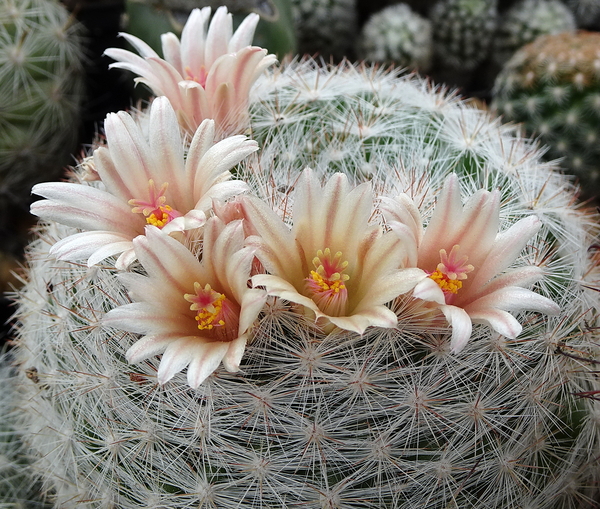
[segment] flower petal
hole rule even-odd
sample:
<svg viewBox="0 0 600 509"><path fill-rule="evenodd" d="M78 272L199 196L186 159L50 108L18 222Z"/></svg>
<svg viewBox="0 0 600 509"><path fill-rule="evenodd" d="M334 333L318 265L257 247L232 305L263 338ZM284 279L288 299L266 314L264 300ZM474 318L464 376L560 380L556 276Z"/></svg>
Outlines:
<svg viewBox="0 0 600 509"><path fill-rule="evenodd" d="M50 253L58 259L69 261L88 260L88 266L91 266L107 257L120 253L132 247L132 242L127 237L111 232L83 232L72 235L62 239L51 247ZM92 261L88 259L93 256Z"/></svg>
<svg viewBox="0 0 600 509"><path fill-rule="evenodd" d="M218 342L202 343L195 345L190 353L192 355L187 372L187 376L188 384L193 388L197 388L209 376L216 370L227 353L231 343L216 341ZM163 383L172 377L174 373L182 369L173 370L180 364L178 357L183 357L183 348L190 348L192 345L187 345L180 350L176 350L173 345L173 358L166 355L169 347L163 356L158 375L159 383ZM162 373L160 368L165 361L169 363Z"/></svg>
<svg viewBox="0 0 600 509"><path fill-rule="evenodd" d="M471 318L464 309L454 306L448 305L444 305L439 307L446 319L452 328L451 347L451 352L456 354L460 352L466 345L471 336L472 330L472 322Z"/></svg>
<svg viewBox="0 0 600 509"><path fill-rule="evenodd" d="M386 328L392 328L396 326L398 322L397 315L391 310L384 306L374 306L364 309L349 316L326 316L321 313L321 318L324 318L341 329L352 331L362 335L367 328L371 326Z"/></svg>
<svg viewBox="0 0 600 509"><path fill-rule="evenodd" d="M421 299L427 301L435 302L442 305L445 305L445 296L443 292L436 282L428 277L424 277L415 287L413 293L413 297Z"/></svg>
<svg viewBox="0 0 600 509"><path fill-rule="evenodd" d="M127 351L125 355L128 362L131 363L136 363L151 357L164 351L169 344L179 339L179 336L167 335L146 335L134 343Z"/></svg>
<svg viewBox="0 0 600 509"><path fill-rule="evenodd" d="M240 336L230 343L226 354L223 358L222 361L224 368L229 372L235 372L239 371L239 366L244 353L247 341L247 334L240 335Z"/></svg>

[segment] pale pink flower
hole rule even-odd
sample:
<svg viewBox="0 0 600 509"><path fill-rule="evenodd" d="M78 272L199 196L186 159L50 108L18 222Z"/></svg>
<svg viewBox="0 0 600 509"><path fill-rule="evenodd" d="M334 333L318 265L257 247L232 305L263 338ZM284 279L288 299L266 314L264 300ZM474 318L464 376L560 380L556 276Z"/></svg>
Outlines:
<svg viewBox="0 0 600 509"><path fill-rule="evenodd" d="M373 203L371 186L368 182L352 189L345 175L337 173L322 188L313 172L305 169L296 186L293 214L293 225L290 229L267 204L253 197L245 196L240 199L243 214L258 234L247 239L248 244L256 247L256 255L269 274L259 274L252 277L254 286L264 286L269 294L300 305L304 312L322 322L326 330L336 327L362 334L368 326L393 328L398 323L395 313L384 305L414 287L422 273L417 269L402 269L406 255L404 243L391 233L384 234L381 226L369 224Z"/></svg>
<svg viewBox="0 0 600 509"><path fill-rule="evenodd" d="M446 180L429 223L425 229L419 212L413 201L405 194L393 200L383 199L382 209L389 225L398 237L417 247L409 257L409 264L423 270L422 280L414 287L413 296L436 304L452 327L451 350L456 353L463 349L471 335L473 322L485 324L504 336L514 339L521 333L522 326L510 312L535 311L547 314L557 314L560 309L553 301L526 288L543 277L542 268L532 265L509 268L541 226L541 221L535 216L529 216L518 221L505 231L498 233L499 222L500 195L498 191L491 192L480 190L474 194L462 206L458 178L453 174Z"/></svg>
<svg viewBox="0 0 600 509"><path fill-rule="evenodd" d="M170 234L203 227L214 198L224 200L247 190L247 186L243 181L231 180L230 169L258 148L256 143L239 134L214 143L214 124L212 120L204 121L194 135L186 157L184 157L184 144L174 111L166 98L157 98L151 105L148 142L131 116L124 112L108 115L105 124L107 146L96 149L94 153L94 165L102 183L102 188L76 183L45 183L34 186L32 192L48 199L35 202L30 209L35 215L86 231L62 239L51 248L51 253L61 259L72 261L86 259L89 267L112 255L120 255L115 265L120 269L126 268L135 258L132 240L139 235L143 235L145 226L151 224Z"/></svg>
<svg viewBox="0 0 600 509"><path fill-rule="evenodd" d="M157 95L166 95L173 105L182 126L193 133L205 118L215 119L218 137L242 133L249 125L248 106L250 88L259 76L270 66L276 62L276 56L267 54L265 49L250 45L259 19L258 14L249 14L233 34L231 15L225 7L218 7L207 31L207 26L211 11L210 7L193 10L182 32L181 41L172 33L163 34L161 38L164 59L160 58L157 53L139 38L126 34L121 34L138 52L141 56L122 49L112 48L106 50L104 54L118 61L109 67L126 69L140 76L136 81L144 83Z"/></svg>
<svg viewBox="0 0 600 509"><path fill-rule="evenodd" d="M196 388L222 363L226 371L237 372L253 326L266 300L264 290L248 288L250 269L254 255L251 248L243 247L244 238L241 220L226 225L215 216L206 222L204 233L201 262L182 244L152 226L148 226L146 236L139 236L133 241L137 256L148 276L123 272L120 276L134 302L112 309L103 317L103 324L144 335L125 352L129 362L136 363L163 352L157 375L159 384L163 384L186 367L189 386Z"/></svg>

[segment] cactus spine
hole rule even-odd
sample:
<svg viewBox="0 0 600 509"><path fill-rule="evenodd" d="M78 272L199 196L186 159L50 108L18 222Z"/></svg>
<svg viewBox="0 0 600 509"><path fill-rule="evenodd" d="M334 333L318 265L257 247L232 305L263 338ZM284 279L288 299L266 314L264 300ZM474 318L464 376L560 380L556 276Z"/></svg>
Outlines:
<svg viewBox="0 0 600 509"><path fill-rule="evenodd" d="M514 341L476 325L469 345L458 355L449 354L448 327L408 295L392 303L400 321L395 329L368 328L364 335L344 332L321 333L283 300L269 300L237 374L219 369L196 390L189 389L181 372L163 386L156 385L157 357L130 366L123 354L139 336L102 327L98 322L106 311L131 300L110 264L91 267L58 261L47 255L49 247L72 230L53 223L41 226L40 237L30 248L28 282L19 295L18 390L26 406L18 416L37 459L35 468L53 494L56 507L183 508L191 507L440 508L520 507L562 509L594 504L600 474L595 466L600 449L600 411L594 399L582 397L600 389L589 360L597 359L598 268L587 249L598 237L597 217L574 206L572 186L540 158L540 151L510 128L413 77L349 66L322 69L307 60L279 69L257 82L253 95L251 132L262 148L258 156L239 165L238 176L247 180L253 193L287 214L298 174L308 164L324 176L341 170L357 182L371 180L379 197L409 192L427 218L447 174L457 172L462 190L469 194L480 188L502 190L500 218L503 228L534 212L544 226L523 251L517 263L541 266L546 274L535 290L559 303L561 314L550 318L526 311L518 316L524 332ZM26 378L24 370L36 368L37 380Z"/></svg>

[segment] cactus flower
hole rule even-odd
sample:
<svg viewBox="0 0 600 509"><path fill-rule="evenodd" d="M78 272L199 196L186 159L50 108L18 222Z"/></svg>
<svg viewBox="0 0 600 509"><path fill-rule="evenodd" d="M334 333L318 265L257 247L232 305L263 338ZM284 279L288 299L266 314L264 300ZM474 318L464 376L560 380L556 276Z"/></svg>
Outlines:
<svg viewBox="0 0 600 509"><path fill-rule="evenodd" d="M86 259L89 267L110 256L120 254L115 266L124 270L135 258L132 240L139 235L143 235L145 226L153 225L170 234L202 227L213 198L226 199L247 190L247 185L241 181L230 180L232 167L257 149L257 144L241 135L233 136L214 144L214 124L212 120L203 121L194 136L185 159L184 146L174 111L166 98L158 98L152 103L149 127L149 143L144 137L140 128L127 113L108 114L105 124L107 146L96 149L94 153L94 164L104 188L74 183L45 183L34 186L32 192L48 199L35 202L31 207L31 212L39 217L86 230L63 239L52 247L51 253L61 259L72 261Z"/></svg>
<svg viewBox="0 0 600 509"><path fill-rule="evenodd" d="M147 226L147 235L138 237L133 241L137 257L149 276L124 272L120 276L129 290L133 303L118 307L108 312L102 321L105 325L144 335L127 350L126 357L130 363L136 363L164 351L157 374L159 383L163 384L187 366L187 378L190 386L196 388L222 363L227 371L234 372L238 370L252 326L265 303L266 295L263 290L248 288L249 273L254 256L251 248L243 248L244 236L241 221L235 221L226 225L215 216L206 222L201 263L184 245L152 226Z"/></svg>
<svg viewBox="0 0 600 509"><path fill-rule="evenodd" d="M293 213L293 225L291 230L267 204L253 197L245 196L240 198L243 213L258 235L248 237L247 243L256 247L256 255L269 274L255 274L252 279L254 286L264 286L269 294L300 305L306 314L322 322L326 329L337 327L362 334L368 326L392 328L398 323L395 313L384 305L401 294L410 291L418 281L421 274L420 270L402 268L408 250L394 234L384 234L381 225L369 225L373 202L371 183L365 183L352 189L345 175L337 172L322 188L313 172L305 169L297 183Z"/></svg>
<svg viewBox="0 0 600 509"><path fill-rule="evenodd" d="M410 262L423 270L423 278L414 288L413 297L436 304L452 327L451 350L456 353L463 349L472 334L472 323L483 323L512 340L520 334L522 326L510 312L535 311L547 314L556 314L561 310L553 301L526 288L541 278L543 273L540 267L530 265L509 269L533 235L540 229L541 221L535 216L529 216L518 221L505 231L498 234L500 197L498 191L491 192L480 190L471 196L463 207L461 201L458 177L453 174L446 180L427 228L423 228L421 217L413 201L405 194L393 200L384 198L382 209L391 229L409 245L417 246L409 256Z"/></svg>
<svg viewBox="0 0 600 509"><path fill-rule="evenodd" d="M250 88L263 71L276 62L276 55L267 55L267 50L250 45L260 16L253 13L247 17L233 34L232 17L224 6L217 9L207 31L207 25L211 12L210 7L193 10L182 32L181 41L172 33L162 34L161 39L164 59L160 58L156 52L140 39L128 34L121 34L138 52L141 56L119 48L110 48L105 51L106 55L118 61L109 67L126 69L140 76L136 81L144 83L157 95L166 95L173 105L183 127L193 133L205 118L215 119L218 138L243 132L249 124L248 105Z"/></svg>

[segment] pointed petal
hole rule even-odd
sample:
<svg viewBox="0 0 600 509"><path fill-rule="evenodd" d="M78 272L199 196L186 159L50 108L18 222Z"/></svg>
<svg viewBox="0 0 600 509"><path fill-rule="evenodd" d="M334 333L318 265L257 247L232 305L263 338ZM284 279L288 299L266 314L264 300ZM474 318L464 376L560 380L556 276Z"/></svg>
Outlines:
<svg viewBox="0 0 600 509"><path fill-rule="evenodd" d="M537 216L530 216L520 220L503 233L498 234L494 243L492 250L478 270L473 280L472 285L476 288L484 285L497 274L503 271L511 264L515 261L533 235L538 231L541 226L541 222Z"/></svg>
<svg viewBox="0 0 600 509"><path fill-rule="evenodd" d="M96 231L94 232L83 232L72 235L62 239L51 247L50 253L58 259L69 261L87 260L89 267L109 256L120 253L132 247L132 243L130 239L121 235L112 232Z"/></svg>
<svg viewBox="0 0 600 509"><path fill-rule="evenodd" d="M267 293L260 289L249 289L244 292L241 301L241 310L239 320L239 329L238 333L240 336L245 335L257 319L267 300Z"/></svg>
<svg viewBox="0 0 600 509"><path fill-rule="evenodd" d="M190 292L189 281L204 281L200 264L195 256L183 245L179 242L155 227L149 226L146 229L146 235L134 239L134 248L139 259L150 277L161 279L175 288L183 295Z"/></svg>
<svg viewBox="0 0 600 509"><path fill-rule="evenodd" d="M240 200L240 207L243 212L243 217L247 218L254 229L259 235L246 238L246 244L257 248L256 255L269 272L289 281L303 280L307 271L303 270L303 262L300 256L298 246L293 235L285 224L269 206L261 200L250 196L243 196Z"/></svg>
<svg viewBox="0 0 600 509"><path fill-rule="evenodd" d="M205 54L206 50L205 46L207 27L211 12L211 7L205 7L201 9L193 9L182 31L181 38L182 64L184 69L188 66L193 72L198 70L205 65Z"/></svg>
<svg viewBox="0 0 600 509"><path fill-rule="evenodd" d="M184 170L183 142L181 137L179 124L174 111L167 97L158 97L153 101L150 112L149 135L151 153L153 164L152 177L158 187L168 182L168 187L166 191L167 203L174 204L175 208L183 211L193 209L195 202L192 191L186 184Z"/></svg>
<svg viewBox="0 0 600 509"><path fill-rule="evenodd" d="M205 66L209 69L218 57L228 53L228 44L233 34L232 17L225 6L217 8L210 23L206 38L205 57Z"/></svg>
<svg viewBox="0 0 600 509"><path fill-rule="evenodd" d="M442 305L445 305L445 297L443 292L437 283L430 278L425 276L415 287L413 294L414 297L427 301L435 302Z"/></svg>
<svg viewBox="0 0 600 509"><path fill-rule="evenodd" d="M165 321L173 322L173 317L169 310L161 314L157 310L157 308L145 302L135 302L133 303L119 306L110 310L103 316L102 321L103 325L117 328L131 332L146 334L162 332L169 332L169 327L165 325Z"/></svg>
<svg viewBox="0 0 600 509"><path fill-rule="evenodd" d="M451 174L446 180L440 193L433 213L428 225L424 233L419 250L419 258L426 258L429 263L430 259L437 260L439 257L439 246L447 244L448 237L453 230L453 226L459 223L462 210L459 181L456 174Z"/></svg>
<svg viewBox="0 0 600 509"><path fill-rule="evenodd" d="M247 335L245 334L230 342L226 355L222 358L222 363L225 369L229 372L235 372L239 371L239 366L244 353L247 341Z"/></svg>
<svg viewBox="0 0 600 509"><path fill-rule="evenodd" d="M439 307L446 319L452 328L451 349L451 353L459 353L466 345L471 336L472 330L472 322L471 318L464 309L454 306L448 305L444 305Z"/></svg>
<svg viewBox="0 0 600 509"><path fill-rule="evenodd" d="M86 185L60 182L62 183L48 183L38 184L33 187L32 193L49 198L35 202L31 206L31 213L48 220L53 220L62 224L86 230L103 230L116 232L132 237L140 233L141 223L131 211L129 206L109 193Z"/></svg>
<svg viewBox="0 0 600 509"><path fill-rule="evenodd" d="M551 300L530 290L520 287L513 286L501 288L492 293L488 294L465 307L465 308L471 315L487 309L500 309L506 311L534 311L546 314L558 314L561 308Z"/></svg>
<svg viewBox="0 0 600 509"><path fill-rule="evenodd" d="M180 42L176 35L170 32L161 35L161 43L164 59L174 67L180 74L184 75L181 54L181 47Z"/></svg>
<svg viewBox="0 0 600 509"><path fill-rule="evenodd" d="M497 332L511 339L515 339L522 331L522 327L515 317L506 311L492 308L487 308L471 313L470 316L474 323L482 323L489 326Z"/></svg>
<svg viewBox="0 0 600 509"><path fill-rule="evenodd" d="M264 286L268 294L277 297L299 304L315 312L318 316L323 315L314 301L298 292L291 283L279 277L266 274L259 274L252 277L252 283L254 287L259 286Z"/></svg>
<svg viewBox="0 0 600 509"><path fill-rule="evenodd" d="M386 328L393 328L398 324L398 319L395 313L385 306L373 306L348 316L327 316L320 314L321 317L326 319L341 329L352 331L362 335L367 328L371 326Z"/></svg>
<svg viewBox="0 0 600 509"><path fill-rule="evenodd" d="M257 25L260 19L259 15L255 13L250 13L240 24L228 43L228 52L231 53L236 52L247 46L251 45Z"/></svg>
<svg viewBox="0 0 600 509"><path fill-rule="evenodd" d="M386 274L373 282L368 291L360 302L352 312L361 312L366 306L383 304L391 301L400 295L402 295L412 290L427 277L426 273L420 269L416 268L400 269Z"/></svg>
<svg viewBox="0 0 600 509"><path fill-rule="evenodd" d="M127 351L125 355L128 362L134 364L160 353L171 343L178 340L179 336L174 336L164 335L160 336L156 335L147 335L134 343Z"/></svg>
<svg viewBox="0 0 600 509"><path fill-rule="evenodd" d="M192 388L196 388L219 367L219 365L226 354L230 346L230 342L213 342L209 343L203 343L195 346L193 354L188 368L187 377L188 383ZM164 375L165 381L172 377L172 369L177 366L177 362L174 362L173 368L165 368ZM166 351L160 366L165 361ZM161 379L159 366L159 383ZM172 360L176 361L176 357Z"/></svg>

